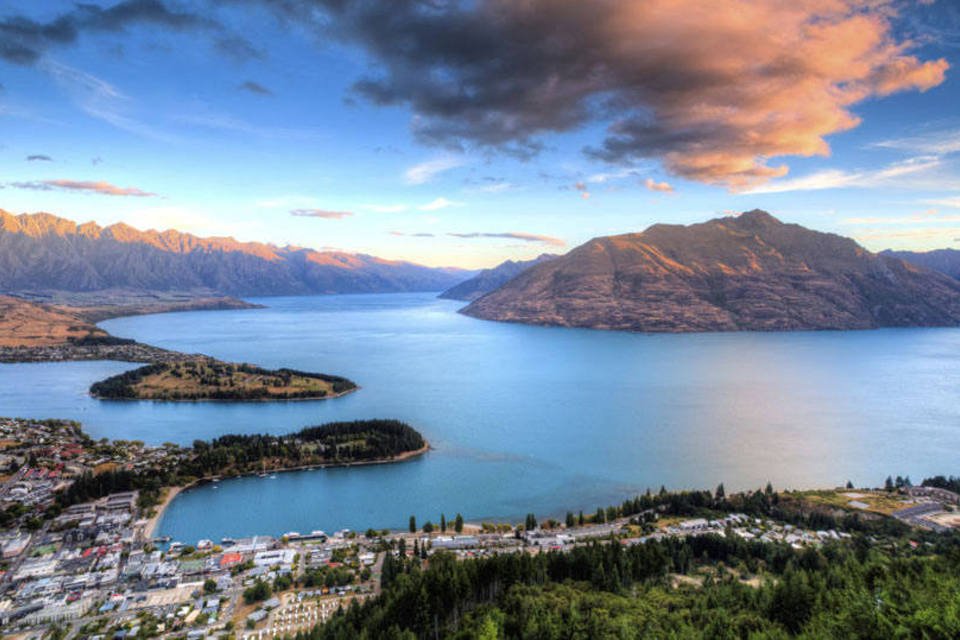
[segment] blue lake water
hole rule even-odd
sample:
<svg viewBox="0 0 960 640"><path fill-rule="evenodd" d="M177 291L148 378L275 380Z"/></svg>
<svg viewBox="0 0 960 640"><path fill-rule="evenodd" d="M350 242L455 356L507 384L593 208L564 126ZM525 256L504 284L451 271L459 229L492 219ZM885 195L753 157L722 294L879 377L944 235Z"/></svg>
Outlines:
<svg viewBox="0 0 960 640"><path fill-rule="evenodd" d="M248 477L188 491L175 500L161 522L160 531L182 541L298 530L405 526L410 513L422 521L460 512L468 519L517 518L530 511L546 516L581 508L591 511L649 487L702 488L724 483L729 488L832 486L851 480L857 484L880 484L888 474L926 475L955 472L960 440L960 329L918 329L882 331L649 335L526 326L479 321L455 313L460 303L435 299L430 293L262 299L266 309L169 314L117 319L102 323L111 333L164 347L272 367L282 366L349 376L363 387L345 398L316 402L260 403L99 402L85 393L90 383L134 365L109 362L0 365L0 415L76 418L92 436L186 443L228 432L288 432L309 424L343 419L394 417L410 422L428 438L435 449L419 459L399 464L278 474L275 479Z"/></svg>

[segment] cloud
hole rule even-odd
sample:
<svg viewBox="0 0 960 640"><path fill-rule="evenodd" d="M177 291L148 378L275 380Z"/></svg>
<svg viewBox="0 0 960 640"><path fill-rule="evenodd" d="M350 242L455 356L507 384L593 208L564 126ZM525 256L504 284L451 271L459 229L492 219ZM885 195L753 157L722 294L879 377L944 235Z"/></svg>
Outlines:
<svg viewBox="0 0 960 640"><path fill-rule="evenodd" d="M435 237L435 234L426 232L409 233L397 231L389 231L390 235L394 236L403 237L432 238Z"/></svg>
<svg viewBox="0 0 960 640"><path fill-rule="evenodd" d="M576 191L580 192L581 198L586 200L590 198L591 194L585 182L579 181L575 183L574 187Z"/></svg>
<svg viewBox="0 0 960 640"><path fill-rule="evenodd" d="M600 184L619 180L636 175L637 171L632 168L626 168L615 171L597 173L591 175L586 178L586 182Z"/></svg>
<svg viewBox="0 0 960 640"><path fill-rule="evenodd" d="M951 197L925 200L924 203L936 206L942 206L954 208L960 208L960 196L955 196Z"/></svg>
<svg viewBox="0 0 960 640"><path fill-rule="evenodd" d="M960 227L938 227L936 228L920 228L901 230L870 230L856 233L853 237L859 241L880 248L928 249L941 247L951 242L960 242L957 237L960 233Z"/></svg>
<svg viewBox="0 0 960 640"><path fill-rule="evenodd" d="M103 121L119 129L152 139L169 142L175 138L129 115L128 111L132 102L120 89L103 79L79 69L45 58L38 67L50 75L68 94L80 109L90 116Z"/></svg>
<svg viewBox="0 0 960 640"><path fill-rule="evenodd" d="M309 217L325 219L341 219L355 215L351 212L347 211L336 211L310 208L312 209L295 209L290 211L291 215L298 217Z"/></svg>
<svg viewBox="0 0 960 640"><path fill-rule="evenodd" d="M8 16L0 20L0 58L14 64L27 65L37 62L47 50L55 46L73 44L84 31L107 32L124 32L127 27L146 24L181 31L192 29L216 27L216 23L207 17L197 14L169 8L162 0L125 0L106 8L90 3L78 3L70 10L60 14L46 22L40 22L24 16Z"/></svg>
<svg viewBox="0 0 960 640"><path fill-rule="evenodd" d="M901 186L903 176L923 173L940 166L943 160L936 156L920 156L896 162L876 170L862 171L848 171L833 169L824 170L793 179L776 181L746 190L745 194L760 194L818 190L853 187L872 187L888 185L894 182Z"/></svg>
<svg viewBox="0 0 960 640"><path fill-rule="evenodd" d="M231 35L221 37L216 39L214 46L218 51L230 57L239 62L246 62L252 59L263 59L266 57L263 51L257 48L246 39L235 35Z"/></svg>
<svg viewBox="0 0 960 640"><path fill-rule="evenodd" d="M345 2L338 0L275 3L263 1L324 35L362 46L374 60L375 72L355 82L354 92L377 105L406 105L414 111L413 131L421 141L453 149L471 146L522 154L536 153L550 134L603 126L607 135L587 149L590 156L625 165L646 158L659 158L673 175L742 190L786 174L788 166L774 159L790 156L824 156L829 153L828 136L856 127L861 121L852 108L867 100L910 89L924 91L943 83L948 64L945 59L923 60L912 51L914 45L900 30L899 4L886 0L742 0L734 10L711 9L700 0L477 0L473 2Z"/></svg>
<svg viewBox="0 0 960 640"><path fill-rule="evenodd" d="M543 235L520 232L481 232L459 233L452 232L447 234L448 236L466 239L482 239L487 238L510 239L520 240L525 242L540 243L546 244L552 246L565 246L566 242L559 238Z"/></svg>
<svg viewBox="0 0 960 640"><path fill-rule="evenodd" d="M950 129L952 130L943 130L928 134L887 140L874 143L875 147L903 150L919 154L940 156L960 152L960 130Z"/></svg>
<svg viewBox="0 0 960 640"><path fill-rule="evenodd" d="M329 135L320 129L310 128L277 127L260 125L226 114L214 113L200 114L191 113L178 115L175 120L183 124L232 133L255 136L268 139L316 141L328 139Z"/></svg>
<svg viewBox="0 0 960 640"><path fill-rule="evenodd" d="M132 187L121 187L102 181L80 181L61 179L51 180L7 183L7 185L15 188L47 191L56 190L76 191L113 196L152 197L158 195Z"/></svg>
<svg viewBox="0 0 960 640"><path fill-rule="evenodd" d="M456 207L463 206L465 203L450 200L444 197L439 197L428 203L420 206L417 208L422 211L435 211L451 207Z"/></svg>
<svg viewBox="0 0 960 640"><path fill-rule="evenodd" d="M26 161L39 161L52 162L53 158L48 155L42 154L33 154L26 157Z"/></svg>
<svg viewBox="0 0 960 640"><path fill-rule="evenodd" d="M238 89L262 96L273 96L274 94L272 91L261 84L251 80L247 80L238 86Z"/></svg>
<svg viewBox="0 0 960 640"><path fill-rule="evenodd" d="M438 158L420 163L409 167L404 173L405 180L408 184L417 185L426 183L430 181L437 175L449 170L463 165L465 160L451 156Z"/></svg>
<svg viewBox="0 0 960 640"><path fill-rule="evenodd" d="M648 190L660 192L673 192L674 188L668 183L664 181L662 182L657 182L650 178L646 178L643 184Z"/></svg>
<svg viewBox="0 0 960 640"><path fill-rule="evenodd" d="M851 217L840 220L840 224L847 225L922 225L952 223L960 222L960 214L939 214L938 210L933 209L904 216L889 217L877 216Z"/></svg>

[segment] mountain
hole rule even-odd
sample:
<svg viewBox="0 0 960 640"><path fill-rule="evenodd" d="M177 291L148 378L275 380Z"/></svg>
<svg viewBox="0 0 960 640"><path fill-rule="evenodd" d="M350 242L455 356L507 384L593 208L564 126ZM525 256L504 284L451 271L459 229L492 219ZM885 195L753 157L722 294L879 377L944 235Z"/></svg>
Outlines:
<svg viewBox="0 0 960 640"><path fill-rule="evenodd" d="M960 279L960 250L952 249L941 249L924 252L902 251L885 250L881 255L899 258L915 265L943 273L953 278Z"/></svg>
<svg viewBox="0 0 960 640"><path fill-rule="evenodd" d="M228 237L203 238L176 231L141 231L122 223L104 227L91 222L80 224L46 213L13 215L0 209L0 290L11 291L43 290L92 291L111 288L165 291L204 291L239 296L375 292L428 291L444 290L474 273L460 269L432 268L407 262L383 260L372 256L251 242L240 242Z"/></svg>
<svg viewBox="0 0 960 640"><path fill-rule="evenodd" d="M506 261L495 267L483 270L477 275L446 290L437 297L441 298L468 301L472 301L498 288L523 271L530 267L556 258L556 254L542 254L535 259L524 261Z"/></svg>
<svg viewBox="0 0 960 640"><path fill-rule="evenodd" d="M469 304L462 312L478 318L538 324L641 331L679 332L698 331L836 329L860 329L897 326L938 326L960 324L960 281L889 256L874 255L850 239L781 222L769 214L758 210L688 226L657 224L641 233L595 238L557 259L529 268L494 292Z"/></svg>

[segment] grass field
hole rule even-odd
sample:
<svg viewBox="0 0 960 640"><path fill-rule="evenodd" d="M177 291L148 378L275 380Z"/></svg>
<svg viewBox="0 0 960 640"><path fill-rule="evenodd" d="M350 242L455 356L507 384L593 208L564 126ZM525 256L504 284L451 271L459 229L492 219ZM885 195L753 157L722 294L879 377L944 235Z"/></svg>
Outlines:
<svg viewBox="0 0 960 640"><path fill-rule="evenodd" d="M905 501L903 496L896 493L889 493L885 491L850 489L840 489L836 490L824 490L800 492L796 495L814 504L820 504L850 511L865 511L889 516L895 511L908 506L912 503Z"/></svg>

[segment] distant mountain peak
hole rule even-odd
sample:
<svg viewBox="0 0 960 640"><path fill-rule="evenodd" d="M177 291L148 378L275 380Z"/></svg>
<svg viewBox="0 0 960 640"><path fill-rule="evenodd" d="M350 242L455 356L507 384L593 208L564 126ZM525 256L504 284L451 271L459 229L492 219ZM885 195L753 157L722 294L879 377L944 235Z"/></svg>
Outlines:
<svg viewBox="0 0 960 640"><path fill-rule="evenodd" d="M780 225L785 224L774 216L766 211L759 209L752 210L743 212L738 215L730 217L742 226L750 225L755 226Z"/></svg>
<svg viewBox="0 0 960 640"><path fill-rule="evenodd" d="M939 326L960 324L960 282L891 257L874 255L851 239L784 223L765 211L752 210L735 217L719 218L689 226L657 224L640 233L596 238L547 263L525 271L462 310L465 314L487 319L554 325L642 331L702 331L872 328L886 326Z"/></svg>
<svg viewBox="0 0 960 640"><path fill-rule="evenodd" d="M508 260L492 268L483 270L478 274L448 289L440 294L440 298L468 301L475 300L499 287L520 273L539 264L556 258L556 254L543 253L534 259L525 261Z"/></svg>

